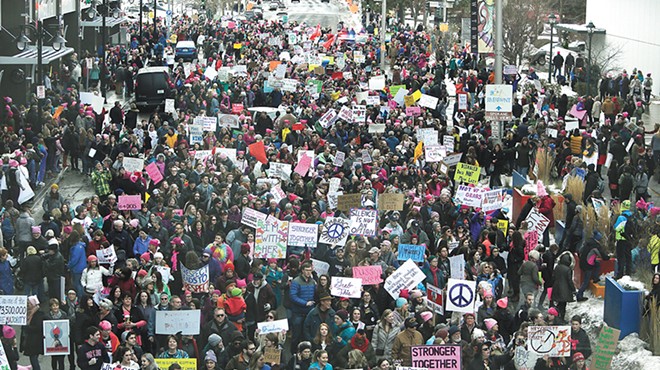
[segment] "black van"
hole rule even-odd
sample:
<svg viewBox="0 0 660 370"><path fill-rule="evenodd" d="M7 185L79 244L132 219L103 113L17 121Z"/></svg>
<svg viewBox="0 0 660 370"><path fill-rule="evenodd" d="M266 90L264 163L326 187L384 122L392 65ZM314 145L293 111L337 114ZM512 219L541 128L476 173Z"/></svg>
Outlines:
<svg viewBox="0 0 660 370"><path fill-rule="evenodd" d="M174 87L171 81L169 73L169 68L164 66L159 66L155 67L146 67L139 70L135 80L135 103L139 109L148 108L154 108L158 106L164 107L165 99L173 97L173 93Z"/></svg>

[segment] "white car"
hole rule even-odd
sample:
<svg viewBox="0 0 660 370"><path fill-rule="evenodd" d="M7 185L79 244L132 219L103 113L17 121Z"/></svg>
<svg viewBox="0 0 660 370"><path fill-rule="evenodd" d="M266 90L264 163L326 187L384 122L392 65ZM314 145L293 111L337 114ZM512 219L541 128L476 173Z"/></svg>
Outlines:
<svg viewBox="0 0 660 370"><path fill-rule="evenodd" d="M279 6L279 3L275 1L269 3L269 10L274 11L272 10L277 10Z"/></svg>

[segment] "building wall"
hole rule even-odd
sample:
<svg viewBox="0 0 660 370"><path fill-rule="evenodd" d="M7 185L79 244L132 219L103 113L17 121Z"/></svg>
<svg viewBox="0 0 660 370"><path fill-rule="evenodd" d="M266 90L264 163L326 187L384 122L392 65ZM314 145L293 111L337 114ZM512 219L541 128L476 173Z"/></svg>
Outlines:
<svg viewBox="0 0 660 370"><path fill-rule="evenodd" d="M660 0L587 0L586 22L592 21L597 27L606 28L606 37L593 37L594 50L605 45L610 48L621 48L621 52L616 63L620 68L625 69L630 73L635 68L642 70L644 74L651 73L654 80L653 95L660 95L660 27L658 27L658 14L660 14Z"/></svg>

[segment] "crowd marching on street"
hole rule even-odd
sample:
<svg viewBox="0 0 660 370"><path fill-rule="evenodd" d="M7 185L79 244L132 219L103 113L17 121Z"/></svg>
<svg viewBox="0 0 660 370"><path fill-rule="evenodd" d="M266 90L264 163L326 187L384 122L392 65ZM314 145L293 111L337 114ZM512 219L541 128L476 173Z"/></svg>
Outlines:
<svg viewBox="0 0 660 370"><path fill-rule="evenodd" d="M595 96L570 97L540 82L533 68L527 77L508 75L505 82L513 88L512 119L502 125L485 119L485 88L494 82L494 71L456 42L443 50L429 32L390 24L391 40L383 53L374 30L380 22L375 14L362 30L324 28L292 22L212 20L176 16L172 25L133 27L130 45L107 47L105 56L73 55L50 75L46 99L33 98L23 107L4 91L1 104L2 208L0 260L0 295L26 297L24 315L0 309L0 315L18 320L2 325L2 345L11 370L28 362L38 370L40 357L50 353L52 369L185 369L264 370L437 368L460 369L514 369L517 350L530 351L528 332L538 326L570 326L569 347L560 356L540 356L533 369L586 369L593 349L580 317L567 314L567 305L585 301L589 281L599 281L601 261L617 257L616 278L660 265L660 225L649 188L660 160L660 125L647 132L642 118L650 100L653 71L623 70L603 77ZM136 73L145 66L169 66L170 100L144 116L133 101ZM65 168L81 174L96 195L74 205L50 179ZM509 201L514 171L530 179L534 193L515 216ZM582 62L555 57L556 73L573 85L583 80ZM197 43L200 57L188 63L175 59L170 36ZM107 97L109 88L129 104L115 103L109 110L83 102L82 92ZM612 210L613 224L595 228L584 224L589 207ZM548 182L538 181L542 156L550 158ZM649 298L660 298L660 274L655 273ZM30 201L40 187L50 187L41 205ZM583 272L583 284L573 284L575 265ZM562 221L563 237L555 239L555 224ZM545 229L531 223L532 216L547 221ZM45 326L54 319L65 322L56 327ZM425 345L455 346L444 351ZM387 71L380 68L380 58L386 58ZM43 218L32 216L42 206Z"/></svg>

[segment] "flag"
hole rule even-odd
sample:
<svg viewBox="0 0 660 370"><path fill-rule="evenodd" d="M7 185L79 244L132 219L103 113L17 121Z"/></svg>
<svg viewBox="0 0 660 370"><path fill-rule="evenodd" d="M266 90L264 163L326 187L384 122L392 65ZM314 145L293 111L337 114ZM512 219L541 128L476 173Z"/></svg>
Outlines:
<svg viewBox="0 0 660 370"><path fill-rule="evenodd" d="M249 154L253 156L256 159L263 164L267 164L268 162L265 150L264 144L262 141L258 141L248 146L249 152Z"/></svg>
<svg viewBox="0 0 660 370"><path fill-rule="evenodd" d="M312 41L321 36L321 33L320 24L317 24L317 25L314 31L310 36L310 40L312 40Z"/></svg>
<svg viewBox="0 0 660 370"><path fill-rule="evenodd" d="M423 142L421 141L419 141L414 151L414 160L416 161L422 156L423 152Z"/></svg>
<svg viewBox="0 0 660 370"><path fill-rule="evenodd" d="M334 42L336 38L336 35L329 35L328 40L322 44L325 49L330 49L330 48Z"/></svg>

